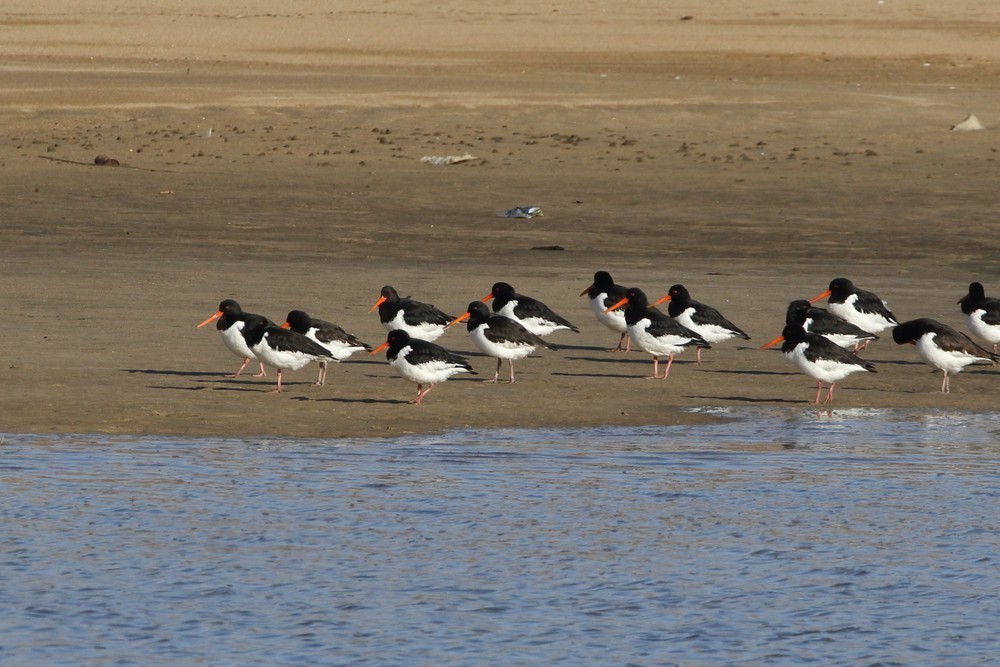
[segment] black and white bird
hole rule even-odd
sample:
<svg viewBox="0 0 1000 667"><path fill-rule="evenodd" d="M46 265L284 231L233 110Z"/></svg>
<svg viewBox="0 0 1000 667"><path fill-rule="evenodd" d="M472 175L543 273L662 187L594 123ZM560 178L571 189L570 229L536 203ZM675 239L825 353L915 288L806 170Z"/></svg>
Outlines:
<svg viewBox="0 0 1000 667"><path fill-rule="evenodd" d="M444 333L447 325L454 317L443 312L433 305L408 298L401 298L398 293L392 286L386 285L380 290L380 296L369 310L369 314L377 309L382 326L388 331L400 329L406 331L413 337L427 341L434 341Z"/></svg>
<svg viewBox="0 0 1000 667"><path fill-rule="evenodd" d="M319 344L331 353L334 361L341 362L358 352L372 350L371 346L363 342L337 325L324 320L312 317L302 310L293 310L288 313L285 321L281 327L303 335ZM316 385L324 386L327 370L327 361L319 361L320 370Z"/></svg>
<svg viewBox="0 0 1000 667"><path fill-rule="evenodd" d="M594 275L593 283L579 295L582 296L587 295L589 303L598 321L611 330L620 334L618 345L612 351L630 352L630 340L628 334L628 329L623 310L619 309L607 312L607 308L624 298L627 287L614 283L610 273L606 271L597 271Z"/></svg>
<svg viewBox="0 0 1000 667"><path fill-rule="evenodd" d="M627 288L626 296L608 308L609 311L624 307L629 336L636 346L653 356L653 375L648 379L665 379L668 375L674 356L682 352L689 347L710 348L710 344L701 336L650 305L644 292L637 288ZM660 355L668 355L668 363L663 375L658 375L658 361Z"/></svg>
<svg viewBox="0 0 1000 667"><path fill-rule="evenodd" d="M299 370L311 362L322 362L335 360L333 354L321 345L302 334L281 328L263 317L251 315L246 318L243 334L248 346L262 362L277 369L277 393L282 392L282 370Z"/></svg>
<svg viewBox="0 0 1000 667"><path fill-rule="evenodd" d="M709 343L713 344L737 337L747 340L752 339L743 330L728 320L717 310L711 306L692 299L689 292L683 284L675 284L669 288L668 293L651 305L655 306L668 300L669 304L667 311L670 316L689 329L697 333ZM701 364L701 347L697 351L697 365Z"/></svg>
<svg viewBox="0 0 1000 667"><path fill-rule="evenodd" d="M420 404L423 397L431 391L437 383L444 382L457 373L477 374L465 358L434 343L414 338L404 330L398 329L389 332L386 341L372 350L369 354L375 354L387 348L386 357L389 364L397 370L402 377L417 384L417 396L409 403Z"/></svg>
<svg viewBox="0 0 1000 667"><path fill-rule="evenodd" d="M496 371L492 383L497 384L503 359L508 359L510 372L509 383L514 384L513 361L527 357L539 347L555 350L556 348L528 330L514 319L498 314L491 314L487 306L482 301L473 301L469 305L466 313L456 318L452 323L454 324L468 318L467 330L470 338L476 347L486 354L497 359Z"/></svg>
<svg viewBox="0 0 1000 667"><path fill-rule="evenodd" d="M801 325L806 332L821 335L843 348L857 350L864 341L870 341L879 339L877 335L869 333L824 309L811 305L809 301L804 299L790 301L786 314L785 325ZM782 341L784 337L779 336L758 349L766 349Z"/></svg>
<svg viewBox="0 0 1000 667"><path fill-rule="evenodd" d="M577 327L553 311L543 303L533 298L518 294L512 286L505 282L498 282L493 285L490 293L480 300L485 303L493 300L493 312L517 321L529 331L534 334L543 337L560 330L571 330L575 332L580 332Z"/></svg>
<svg viewBox="0 0 1000 667"><path fill-rule="evenodd" d="M813 303L827 297L829 311L869 333L876 334L896 325L898 321L883 300L874 293L857 288L848 278L836 278L830 282L828 289L809 301ZM864 341L858 349L866 349L868 341Z"/></svg>
<svg viewBox="0 0 1000 667"><path fill-rule="evenodd" d="M228 377L238 378L251 360L257 358L253 351L249 348L242 334L247 317L253 316L258 317L250 313L243 312L238 302L232 299L225 299L219 303L218 311L197 325L199 328L217 320L216 327L220 334L226 348L242 359L242 364L234 374ZM263 377L267 375L263 362L260 362L260 371L253 377Z"/></svg>
<svg viewBox="0 0 1000 667"><path fill-rule="evenodd" d="M1000 299L986 297L984 286L978 282L974 282L969 285L968 294L959 301L962 311L966 316L968 327L974 335L992 345L992 352L996 355L1000 341Z"/></svg>
<svg viewBox="0 0 1000 667"><path fill-rule="evenodd" d="M898 344L915 344L918 353L926 363L942 371L944 377L941 386L941 393L950 393L950 376L958 373L966 366L977 363L996 363L1000 357L981 347L964 334L949 326L929 318L918 318L900 324L893 329L893 339Z"/></svg>
<svg viewBox="0 0 1000 667"><path fill-rule="evenodd" d="M817 381L817 393L811 405L819 405L823 383L829 383L829 388L823 404L832 403L835 384L856 371L877 372L875 366L820 335L806 332L801 325L792 324L784 327L782 334L784 339L782 350L786 357L802 372Z"/></svg>

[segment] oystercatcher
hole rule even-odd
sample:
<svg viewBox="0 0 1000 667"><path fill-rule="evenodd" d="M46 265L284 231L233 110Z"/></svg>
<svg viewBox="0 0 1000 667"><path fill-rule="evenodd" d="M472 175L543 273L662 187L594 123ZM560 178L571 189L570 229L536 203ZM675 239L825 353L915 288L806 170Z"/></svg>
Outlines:
<svg viewBox="0 0 1000 667"><path fill-rule="evenodd" d="M848 278L836 278L830 282L828 289L810 300L812 303L829 296L828 307L830 312L859 327L869 333L876 334L898 324L898 320L889 309L886 303L874 293L857 288ZM865 349L869 341L863 341L859 349Z"/></svg>
<svg viewBox="0 0 1000 667"><path fill-rule="evenodd" d="M200 328L218 319L216 326L227 349L242 359L242 363L236 373L227 377L238 378L251 360L257 358L253 351L248 347L242 334L246 318L254 314L243 312L239 304L234 299L226 299L221 301L217 312L196 326ZM260 362L260 372L253 377L265 377L266 373L263 362Z"/></svg>
<svg viewBox="0 0 1000 667"><path fill-rule="evenodd" d="M443 382L458 373L477 374L465 358L434 343L414 338L406 330L389 331L386 341L369 352L374 355L387 347L386 357L390 365L397 369L401 376L410 381L417 383L417 396L409 403L420 404L423 397L432 390L436 383ZM424 384L428 385L426 390L422 389Z"/></svg>
<svg viewBox="0 0 1000 667"><path fill-rule="evenodd" d="M674 355L683 352L685 348L692 346L710 348L710 344L701 336L650 305L644 292L637 288L627 288L626 296L607 309L609 312L625 305L625 315L630 338L639 348L653 356L653 375L648 379L664 379L668 376ZM663 376L658 375L658 359L659 355L668 355L668 362Z"/></svg>
<svg viewBox="0 0 1000 667"><path fill-rule="evenodd" d="M993 353L996 355L1000 341L1000 299L986 297L984 287L980 282L974 282L969 285L968 294L959 301L962 312L966 315L968 327L973 334L991 344Z"/></svg>
<svg viewBox="0 0 1000 667"><path fill-rule="evenodd" d="M514 288L506 282L498 282L493 285L491 292L480 300L485 303L495 298L493 305L493 312L517 321L529 331L537 336L546 336L556 331L566 329L579 332L578 328L567 320L554 312L543 303L535 299L516 293Z"/></svg>
<svg viewBox="0 0 1000 667"><path fill-rule="evenodd" d="M626 290L624 286L615 284L609 272L605 271L597 271L594 275L593 283L579 295L587 295L589 303L598 321L608 328L620 334L620 338L617 346L613 351L630 352L630 340L628 334L628 329L623 310L616 310L609 312L605 312L607 308L624 298Z"/></svg>
<svg viewBox="0 0 1000 667"><path fill-rule="evenodd" d="M285 321L281 327L303 335L321 345L331 353L335 361L340 362L347 359L356 352L371 351L371 346L361 341L356 337L335 324L316 318L310 317L306 312L299 310L293 310L288 313ZM327 361L319 361L320 371L315 385L320 386L324 385L327 369Z"/></svg>
<svg viewBox="0 0 1000 667"><path fill-rule="evenodd" d="M996 363L1000 357L977 345L967 336L951 327L929 318L918 318L900 324L893 329L893 339L898 344L910 343L915 345L918 353L928 364L942 371L944 375L941 388L941 393L950 393L950 376L959 373L965 366L976 363Z"/></svg>
<svg viewBox="0 0 1000 667"><path fill-rule="evenodd" d="M496 371L492 383L497 383L503 358L508 360L510 371L509 383L514 384L513 360L528 357L538 346L553 350L556 348L528 330L518 322L508 317L497 314L491 315L486 305L480 301L473 301L469 305L466 313L454 319L452 325L468 318L467 329L471 340L482 352L497 359Z"/></svg>
<svg viewBox="0 0 1000 667"><path fill-rule="evenodd" d="M790 301L786 314L785 325L798 325L803 327L806 332L821 335L843 348L853 348L856 352L863 341L878 340L878 335L869 333L822 308L812 306L808 300L800 299ZM779 336L758 349L766 349L782 341L784 336Z"/></svg>
<svg viewBox="0 0 1000 667"><path fill-rule="evenodd" d="M662 297L651 305L655 306L669 300L668 314L687 328L697 333L710 344L721 342L734 337L750 340L750 336L737 326L728 320L716 309L708 305L692 299L688 290L681 284L675 284L669 288L668 294ZM697 365L701 364L701 348L697 348Z"/></svg>
<svg viewBox="0 0 1000 667"><path fill-rule="evenodd" d="M248 346L261 361L277 369L277 393L282 392L282 370L299 370L313 361L321 362L334 360L333 354L318 343L301 334L280 327L260 316L251 315L246 318L243 334Z"/></svg>
<svg viewBox="0 0 1000 667"><path fill-rule="evenodd" d="M427 341L434 341L443 334L447 325L454 317L446 314L433 305L407 298L401 298L396 290L391 286L386 285L381 289L380 296L370 309L369 314L378 308L380 322L387 331L399 329L406 331L413 337Z"/></svg>
<svg viewBox="0 0 1000 667"><path fill-rule="evenodd" d="M824 404L830 403L833 398L835 384L852 373L862 371L877 372L875 366L818 334L806 332L801 325L791 324L785 326L782 333L784 340L782 350L787 358L802 372L817 381L817 392L812 405L819 405L823 382L830 383Z"/></svg>

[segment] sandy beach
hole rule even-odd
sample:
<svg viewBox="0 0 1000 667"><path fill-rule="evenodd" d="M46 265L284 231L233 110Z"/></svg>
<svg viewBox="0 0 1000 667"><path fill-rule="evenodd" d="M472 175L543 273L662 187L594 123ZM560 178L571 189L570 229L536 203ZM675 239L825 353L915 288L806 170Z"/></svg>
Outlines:
<svg viewBox="0 0 1000 667"><path fill-rule="evenodd" d="M619 9L600 3L345 2L172 3L164 8L126 0L111 14L77 3L18 0L0 10L0 113L5 130L0 146L0 265L7 322L2 351L2 432L325 437L381 436L455 428L673 424L712 418L691 408L761 405L807 406L816 386L776 352L755 349L780 333L788 301L815 296L839 275L881 295L901 320L928 316L966 330L957 302L973 280L1000 296L1000 238L996 216L1000 162L1000 6L984 1L914 6L889 0L839 5L781 0L758 10L743 2L632 3ZM515 385L488 385L495 361L478 354L462 327L437 341L468 356L479 374L438 385L421 406L407 405L415 390L379 357L357 357L331 368L326 387L314 387L315 367L285 374L286 393L274 394L274 370L265 378L225 378L240 365L213 330L195 328L225 297L279 322L294 307L339 324L374 346L386 335L370 308L384 284L457 315L500 279L545 302L582 329L550 337L559 348L519 362ZM598 323L580 293L600 269L656 298L677 282L745 329L754 340L721 342L696 367L692 351L679 357L667 381L648 381L650 356L608 352L618 337ZM939 394L940 376L887 334L861 355L875 363L878 374L855 374L838 387L834 408L912 408L995 411L1000 397L1000 369L978 366L953 378L951 395ZM520 204L543 207L541 219L506 219L497 214ZM427 165L422 157L473 155L457 165ZM950 131L971 112L986 130ZM117 160L118 166L94 166L98 155Z"/></svg>

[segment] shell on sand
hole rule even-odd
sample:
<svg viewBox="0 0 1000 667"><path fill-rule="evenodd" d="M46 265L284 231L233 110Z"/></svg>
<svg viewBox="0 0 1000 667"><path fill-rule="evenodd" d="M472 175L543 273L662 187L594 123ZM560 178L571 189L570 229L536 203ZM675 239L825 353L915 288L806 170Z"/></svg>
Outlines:
<svg viewBox="0 0 1000 667"><path fill-rule="evenodd" d="M951 127L951 131L965 131L982 130L986 129L980 122L976 116L970 113L963 121Z"/></svg>

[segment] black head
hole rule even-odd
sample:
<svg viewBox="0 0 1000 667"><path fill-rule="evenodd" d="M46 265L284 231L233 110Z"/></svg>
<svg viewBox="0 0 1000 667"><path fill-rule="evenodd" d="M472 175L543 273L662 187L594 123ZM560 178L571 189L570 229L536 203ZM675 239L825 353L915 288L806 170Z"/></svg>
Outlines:
<svg viewBox="0 0 1000 667"><path fill-rule="evenodd" d="M841 296L846 296L856 291L854 284L848 278L835 278L830 283L828 288L832 296L836 297Z"/></svg>
<svg viewBox="0 0 1000 667"><path fill-rule="evenodd" d="M221 301L219 305L218 310L224 314L235 315L241 315L242 310L238 302L232 299L226 299Z"/></svg>
<svg viewBox="0 0 1000 667"><path fill-rule="evenodd" d="M492 287L491 292L494 297L511 296L515 293L514 287L505 282L496 282Z"/></svg>
<svg viewBox="0 0 1000 667"><path fill-rule="evenodd" d="M806 319L809 309L813 307L808 300L802 299L790 301L786 313L786 324L795 324L802 326Z"/></svg>
<svg viewBox="0 0 1000 667"><path fill-rule="evenodd" d="M467 312L469 315L469 326L472 328L490 317L490 311L488 306L481 301L477 300L469 303L467 308Z"/></svg>
<svg viewBox="0 0 1000 667"><path fill-rule="evenodd" d="M805 341L807 337L804 328L799 324L786 324L782 332L782 336L784 339L783 350L787 350L792 348L800 343Z"/></svg>
<svg viewBox="0 0 1000 667"><path fill-rule="evenodd" d="M385 298L388 301L395 301L399 299L398 293L392 286L386 285L381 288L380 292L380 296Z"/></svg>
<svg viewBox="0 0 1000 667"><path fill-rule="evenodd" d="M598 271L594 273L593 285L600 292L606 291L606 289L612 287L614 284L611 274L607 271Z"/></svg>
<svg viewBox="0 0 1000 667"><path fill-rule="evenodd" d="M286 317L286 321L292 331L304 334L309 328L311 322L311 318L306 312L299 310L291 310Z"/></svg>
<svg viewBox="0 0 1000 667"><path fill-rule="evenodd" d="M686 287L681 284L675 284L669 288L668 293L671 298L671 300L680 303L685 303L690 301L690 294Z"/></svg>
<svg viewBox="0 0 1000 667"><path fill-rule="evenodd" d="M409 333L404 330L398 329L388 332L386 341L389 345L390 351L398 351L410 343L411 337Z"/></svg>
<svg viewBox="0 0 1000 667"><path fill-rule="evenodd" d="M647 297L641 289L633 287L627 289L626 294L629 306L642 307L648 306L649 302Z"/></svg>
<svg viewBox="0 0 1000 667"><path fill-rule="evenodd" d="M941 324L929 318L919 318L898 324L893 330L893 340L898 344L914 343L929 331L934 331L940 328Z"/></svg>

